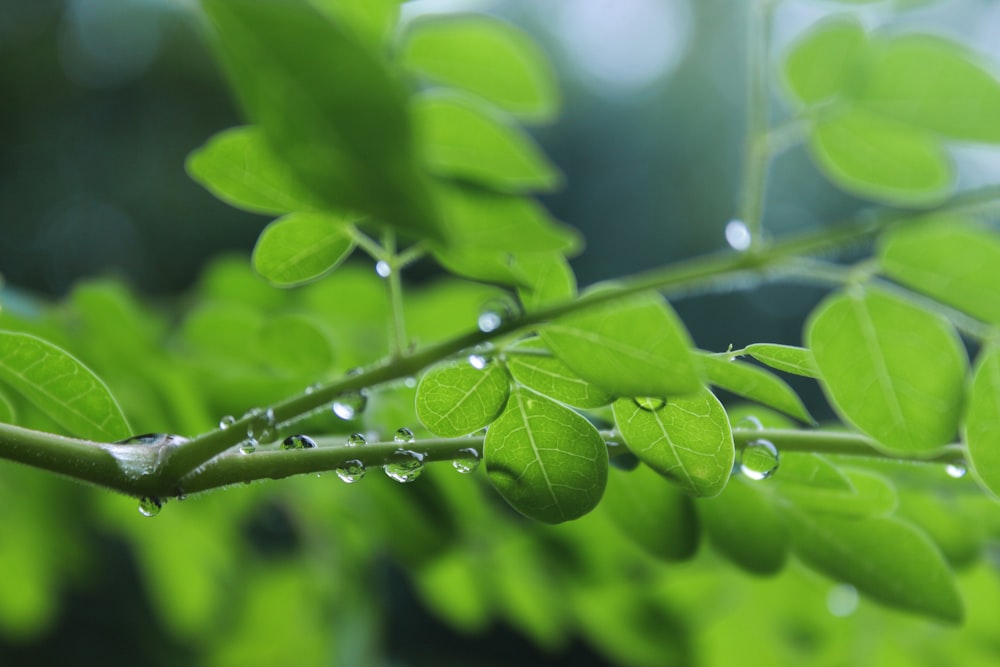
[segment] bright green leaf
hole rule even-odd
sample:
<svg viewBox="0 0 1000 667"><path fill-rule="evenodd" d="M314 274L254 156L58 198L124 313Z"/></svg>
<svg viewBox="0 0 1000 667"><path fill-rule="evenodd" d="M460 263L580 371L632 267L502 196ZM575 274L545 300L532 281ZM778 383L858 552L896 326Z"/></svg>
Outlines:
<svg viewBox="0 0 1000 667"><path fill-rule="evenodd" d="M418 150L427 166L438 175L471 181L506 192L549 191L559 186L562 178L528 134L491 112L489 108L462 95L434 91L417 97L412 104Z"/></svg>
<svg viewBox="0 0 1000 667"><path fill-rule="evenodd" d="M932 223L902 226L881 244L880 262L886 274L896 280L939 301L953 306L989 323L1000 324L1000 245L1000 237L995 233L956 220L936 219Z"/></svg>
<svg viewBox="0 0 1000 667"><path fill-rule="evenodd" d="M215 28L215 37L228 75L248 117L260 127L272 151L287 164L302 183L333 210L356 210L411 234L441 238L441 231L429 190L418 167L411 141L406 91L379 58L308 3L249 0L205 0L201 3Z"/></svg>
<svg viewBox="0 0 1000 667"><path fill-rule="evenodd" d="M783 71L786 83L798 100L807 105L815 104L837 96L850 84L853 69L859 56L864 54L867 38L864 29L854 17L835 16L818 24L797 41L785 58Z"/></svg>
<svg viewBox="0 0 1000 667"><path fill-rule="evenodd" d="M308 283L331 271L350 254L354 247L354 241L347 227L352 219L320 213L294 213L270 223L262 232L254 249L252 261L255 270L274 285L282 287L289 287Z"/></svg>
<svg viewBox="0 0 1000 667"><path fill-rule="evenodd" d="M863 593L888 605L953 622L960 622L963 616L963 607L954 576L940 552L927 536L906 522L891 518L871 518L859 519L789 510L785 514L790 526L796 551L810 566L838 580L855 586Z"/></svg>
<svg viewBox="0 0 1000 667"><path fill-rule="evenodd" d="M577 287L575 274L566 259L560 253L550 252L548 253L526 253L515 256L512 269L525 276L526 286L518 287L518 295L525 312L533 312L551 304L568 301L577 295Z"/></svg>
<svg viewBox="0 0 1000 667"><path fill-rule="evenodd" d="M746 353L758 361L777 370L797 375L814 378L818 377L818 372L815 366L815 361L811 351L805 348L775 344L751 344L745 348Z"/></svg>
<svg viewBox="0 0 1000 667"><path fill-rule="evenodd" d="M0 390L0 423L15 424L16 422L16 411L12 402L4 391Z"/></svg>
<svg viewBox="0 0 1000 667"><path fill-rule="evenodd" d="M692 354L690 339L682 323L667 302L657 294L642 294L611 301L558 319L541 329L541 336L553 353L580 377L617 396L654 396L663 397L693 393L701 387L699 371Z"/></svg>
<svg viewBox="0 0 1000 667"><path fill-rule="evenodd" d="M507 366L514 379L523 385L546 396L577 408L593 408L610 404L614 397L579 377L557 358L551 356L542 340L535 338L520 342L508 350Z"/></svg>
<svg viewBox="0 0 1000 667"><path fill-rule="evenodd" d="M620 399L613 404L615 424L629 448L638 458L659 473L670 478L686 492L694 496L711 497L719 494L729 481L735 457L735 450L728 418L723 406L709 390L703 388L700 393L692 396L672 397L656 410L654 405L631 399Z"/></svg>
<svg viewBox="0 0 1000 667"><path fill-rule="evenodd" d="M680 561L690 559L697 551L700 535L698 520L691 497L680 491L646 466L640 466L634 470L627 472L615 469L610 470L607 490L601 506L609 512L615 524L623 534L654 556L667 561Z"/></svg>
<svg viewBox="0 0 1000 667"><path fill-rule="evenodd" d="M790 546L787 529L777 510L767 494L762 492L757 482L753 482L737 477L728 484L721 494L713 498L699 499L696 504L699 517L712 546L723 555L735 564L750 572L760 574L772 574L781 570L786 562Z"/></svg>
<svg viewBox="0 0 1000 667"><path fill-rule="evenodd" d="M716 357L709 354L701 354L700 359L706 372L708 381L715 386L726 390L755 402L768 406L808 423L814 422L799 397L783 380L764 370L743 362Z"/></svg>
<svg viewBox="0 0 1000 667"><path fill-rule="evenodd" d="M1000 81L983 65L981 56L951 40L929 35L906 35L889 40L872 50L872 58L867 67L869 73L857 102L867 110L888 118L936 133L949 139L978 142L1000 143Z"/></svg>
<svg viewBox="0 0 1000 667"><path fill-rule="evenodd" d="M14 332L0 331L0 378L12 389L18 392L39 409L74 436L95 441L113 442L131 435L129 426L116 401L105 384L90 370L67 352L35 336Z"/></svg>
<svg viewBox="0 0 1000 667"><path fill-rule="evenodd" d="M980 355L970 387L963 428L969 459L976 477L986 489L996 496L1000 496L1000 364L1000 348L993 346L983 351Z"/></svg>
<svg viewBox="0 0 1000 667"><path fill-rule="evenodd" d="M935 137L928 131L878 116L860 109L853 109L822 122L815 127L810 143L812 154L827 176L837 185L850 193L896 205L911 206L926 206L939 202L952 190L954 176L951 159Z"/></svg>
<svg viewBox="0 0 1000 667"><path fill-rule="evenodd" d="M484 15L424 20L416 23L407 34L402 52L403 63L413 70L436 81L458 87L477 94L525 120L532 121L547 121L553 118L559 106L559 96L553 71L545 55L529 37L517 28Z"/></svg>
<svg viewBox="0 0 1000 667"><path fill-rule="evenodd" d="M512 392L506 410L489 428L484 445L484 460L489 478L498 491L515 509L529 517L548 523L557 523L577 518L591 511L599 502L606 486L608 471L608 457L605 442L596 428L580 415L529 390L517 389Z"/></svg>
<svg viewBox="0 0 1000 667"><path fill-rule="evenodd" d="M333 363L333 351L329 339L311 318L297 314L282 314L269 317L264 320L258 334L258 349L263 361L267 367L280 373L297 375L309 378L321 377L330 370Z"/></svg>
<svg viewBox="0 0 1000 667"><path fill-rule="evenodd" d="M776 487L783 489L792 485L799 485L814 489L822 489L842 493L850 493L853 489L850 481L838 467L834 465L824 456L817 454L798 452L790 452L780 457L779 472L772 478Z"/></svg>
<svg viewBox="0 0 1000 667"><path fill-rule="evenodd" d="M327 13L342 24L348 26L351 31L375 49L381 48L391 33L399 14L399 6L402 0L310 0L319 8Z"/></svg>
<svg viewBox="0 0 1000 667"><path fill-rule="evenodd" d="M445 437L456 437L472 433L492 423L500 414L507 402L509 394L509 378L502 365L494 361L490 363L483 369L478 369L466 362L450 362L433 367L424 374L417 388L416 399L416 413L421 422L434 434Z"/></svg>
<svg viewBox="0 0 1000 667"><path fill-rule="evenodd" d="M221 200L233 206L256 213L277 214L326 208L321 199L310 192L296 177L291 168L272 152L259 128L246 126L233 128L217 133L203 146L191 152L186 163L186 169L191 177Z"/></svg>
<svg viewBox="0 0 1000 667"><path fill-rule="evenodd" d="M850 484L849 490L803 484L778 484L781 480L777 472L775 478L777 491L785 500L794 504L797 508L809 511L860 517L871 516L887 516L896 509L898 502L895 488L885 476L869 471L857 469L841 470Z"/></svg>
<svg viewBox="0 0 1000 667"><path fill-rule="evenodd" d="M930 453L952 441L957 431L963 397L963 385L968 362L960 341L951 326L941 318L880 289L868 288L839 293L825 300L811 316L806 328L806 337L822 375L822 385L835 410L847 421L879 441L887 451L914 454Z"/></svg>
<svg viewBox="0 0 1000 667"><path fill-rule="evenodd" d="M473 248L445 247L436 246L432 250L434 259L443 267L455 275L482 282L519 287L528 287L528 279L514 268L514 254L507 252Z"/></svg>

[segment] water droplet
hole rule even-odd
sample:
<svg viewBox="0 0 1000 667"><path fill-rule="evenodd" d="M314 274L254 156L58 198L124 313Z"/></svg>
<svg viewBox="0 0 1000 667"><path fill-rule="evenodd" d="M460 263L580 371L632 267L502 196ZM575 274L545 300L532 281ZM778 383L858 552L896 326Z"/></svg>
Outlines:
<svg viewBox="0 0 1000 667"><path fill-rule="evenodd" d="M361 433L354 433L347 438L346 446L350 447L367 445L366 437Z"/></svg>
<svg viewBox="0 0 1000 667"><path fill-rule="evenodd" d="M409 376L404 379L404 386L411 389L417 387L417 382L416 378L412 376Z"/></svg>
<svg viewBox="0 0 1000 667"><path fill-rule="evenodd" d="M757 439L747 443L742 451L740 459L740 470L747 478L757 481L770 477L779 467L779 455L776 446L767 439Z"/></svg>
<svg viewBox="0 0 1000 667"><path fill-rule="evenodd" d="M468 358L469 364L474 368L478 370L482 370L486 368L489 362L488 358L484 356L476 354L471 354Z"/></svg>
<svg viewBox="0 0 1000 667"><path fill-rule="evenodd" d="M510 298L495 298L484 304L477 321L478 328L484 333L488 333L496 330L505 323L518 315L518 308Z"/></svg>
<svg viewBox="0 0 1000 667"><path fill-rule="evenodd" d="M423 459L423 455L413 451L400 449L390 456L390 461L383 466L385 474L396 481L402 483L407 483L415 481L420 475L424 466Z"/></svg>
<svg viewBox="0 0 1000 667"><path fill-rule="evenodd" d="M296 450L317 448L317 446L314 440L306 435L296 434L288 437L283 440L280 446L281 450Z"/></svg>
<svg viewBox="0 0 1000 667"><path fill-rule="evenodd" d="M763 426L759 418L751 414L740 419L736 424L736 429L753 430L762 430Z"/></svg>
<svg viewBox="0 0 1000 667"><path fill-rule="evenodd" d="M415 440L414 432L406 427L401 427L396 432L394 436L394 442L401 444L412 444Z"/></svg>
<svg viewBox="0 0 1000 667"><path fill-rule="evenodd" d="M488 427L485 426L480 429L468 435L468 437L476 438L476 437L480 438L485 437L488 431Z"/></svg>
<svg viewBox="0 0 1000 667"><path fill-rule="evenodd" d="M340 479L347 483L354 483L365 477L366 469L361 460L350 460L345 462L344 466L336 469L336 473Z"/></svg>
<svg viewBox="0 0 1000 667"><path fill-rule="evenodd" d="M961 462L956 462L950 463L945 467L946 474L951 478L958 479L965 477L968 471L967 466Z"/></svg>
<svg viewBox="0 0 1000 667"><path fill-rule="evenodd" d="M725 226L725 238L728 244L735 250L742 251L748 250L752 243L752 236L748 227L742 220L732 220Z"/></svg>
<svg viewBox="0 0 1000 667"><path fill-rule="evenodd" d="M163 433L149 433L135 436L118 441L113 444L132 445L148 445L152 446L181 444L188 441L188 439L178 435Z"/></svg>
<svg viewBox="0 0 1000 667"><path fill-rule="evenodd" d="M637 397L633 399L636 406L642 410L649 412L657 412L666 406L667 402L665 398L649 397Z"/></svg>
<svg viewBox="0 0 1000 667"><path fill-rule="evenodd" d="M255 446L266 443L273 439L276 434L275 421L275 417L272 408L263 409L259 408L255 408L245 413L244 418L250 418L247 427L247 438L250 445Z"/></svg>
<svg viewBox="0 0 1000 667"><path fill-rule="evenodd" d="M256 446L247 442L240 446L239 450L242 454L246 455L253 454L256 450Z"/></svg>
<svg viewBox="0 0 1000 667"><path fill-rule="evenodd" d="M859 594L854 586L847 584L838 584L830 589L827 596L827 608L832 615L840 618L849 616L855 612L858 606L859 600Z"/></svg>
<svg viewBox="0 0 1000 667"><path fill-rule="evenodd" d="M228 428L234 424L236 420L233 415L226 415L221 418L219 422L219 428L224 430Z"/></svg>
<svg viewBox="0 0 1000 667"><path fill-rule="evenodd" d="M463 474L468 474L474 472L478 467L480 463L479 453L474 448L463 448L458 451L455 458L453 459L452 464L456 471Z"/></svg>
<svg viewBox="0 0 1000 667"><path fill-rule="evenodd" d="M315 392L315 391L321 387L320 383L313 383L305 388L304 393L307 394L311 394Z"/></svg>
<svg viewBox="0 0 1000 667"><path fill-rule="evenodd" d="M357 391L341 395L333 402L332 407L333 412L340 418L344 420L352 420L359 416L364 410L367 404L367 394L363 391Z"/></svg>
<svg viewBox="0 0 1000 667"><path fill-rule="evenodd" d="M143 516L152 517L160 513L164 502L160 498L154 497L142 497L139 502L138 510Z"/></svg>
<svg viewBox="0 0 1000 667"><path fill-rule="evenodd" d="M375 266L375 270L378 275L383 278L388 278L392 273L392 269L391 265L387 262L383 260L379 260Z"/></svg>

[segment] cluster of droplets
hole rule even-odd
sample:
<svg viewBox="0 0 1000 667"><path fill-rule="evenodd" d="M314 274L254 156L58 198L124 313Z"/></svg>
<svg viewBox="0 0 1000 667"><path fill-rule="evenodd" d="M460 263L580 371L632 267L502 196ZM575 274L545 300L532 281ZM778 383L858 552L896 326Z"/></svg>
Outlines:
<svg viewBox="0 0 1000 667"><path fill-rule="evenodd" d="M739 461L739 472L750 480L759 481L771 477L777 470L779 466L779 455L777 447L769 440L762 438L757 438L747 442L740 454ZM737 423L737 427L752 430L762 430L762 425L759 419L753 416L749 416L742 419Z"/></svg>
<svg viewBox="0 0 1000 667"><path fill-rule="evenodd" d="M343 466L338 467L335 471L338 477L346 483L355 483L359 481L364 477L366 470L364 463L359 459L352 459L345 462ZM345 443L347 447L361 447L367 445L367 440L364 434L360 433L352 433Z"/></svg>
<svg viewBox="0 0 1000 667"><path fill-rule="evenodd" d="M415 481L420 475L424 467L423 454L401 447L391 454L388 462L383 465L383 470L388 477L400 483L409 483ZM415 436L410 428L402 427L396 431L393 440L398 445L412 445L415 441Z"/></svg>
<svg viewBox="0 0 1000 667"><path fill-rule="evenodd" d="M265 444L273 440L277 432L274 411L270 408L253 408L242 417L247 420L246 433L247 437L240 449L243 454L252 454L259 445Z"/></svg>

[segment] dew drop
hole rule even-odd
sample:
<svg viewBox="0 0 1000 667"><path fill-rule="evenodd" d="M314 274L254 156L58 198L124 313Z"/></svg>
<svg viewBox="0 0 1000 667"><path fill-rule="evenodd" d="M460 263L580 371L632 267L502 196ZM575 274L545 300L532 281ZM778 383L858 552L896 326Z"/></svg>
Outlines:
<svg viewBox="0 0 1000 667"><path fill-rule="evenodd" d="M776 446L767 439L756 439L747 443L742 451L740 459L740 471L748 478L755 481L769 478L779 467L779 455Z"/></svg>
<svg viewBox="0 0 1000 667"><path fill-rule="evenodd" d="M755 416L749 415L742 418L736 423L736 428L747 430L762 430L763 428L762 422Z"/></svg>
<svg viewBox="0 0 1000 667"><path fill-rule="evenodd" d="M336 468L336 473L340 479L346 483L354 483L362 479L366 473L366 469L362 461L358 460L350 460L345 462L344 466Z"/></svg>
<svg viewBox="0 0 1000 667"><path fill-rule="evenodd" d="M409 450L400 449L390 456L390 461L383 466L383 470L387 476L396 481L402 483L409 483L415 481L420 475L424 466L423 459L423 455Z"/></svg>
<svg viewBox="0 0 1000 667"><path fill-rule="evenodd" d="M367 444L366 437L361 433L353 433L347 438L346 446L352 447L357 446L362 446Z"/></svg>
<svg viewBox="0 0 1000 667"><path fill-rule="evenodd" d="M487 333L494 331L510 320L518 315L518 309L511 299L507 298L495 298L487 302L483 307L477 320L477 324L480 331Z"/></svg>
<svg viewBox="0 0 1000 667"><path fill-rule="evenodd" d="M416 378L412 376L407 376L403 382L405 387L411 389L417 387L417 382Z"/></svg>
<svg viewBox="0 0 1000 667"><path fill-rule="evenodd" d="M178 435L163 433L149 433L135 436L118 441L114 444L131 445L147 445L152 446L181 444L188 441L188 439Z"/></svg>
<svg viewBox="0 0 1000 667"><path fill-rule="evenodd" d="M240 446L239 450L242 454L246 455L253 454L256 450L256 446L247 442Z"/></svg>
<svg viewBox="0 0 1000 667"><path fill-rule="evenodd" d="M230 415L226 415L221 418L219 422L219 428L224 430L228 428L234 424L236 420L234 416Z"/></svg>
<svg viewBox="0 0 1000 667"><path fill-rule="evenodd" d="M383 260L379 260L375 266L375 270L378 275L383 278L388 278L392 273L392 269L391 265L387 262Z"/></svg>
<svg viewBox="0 0 1000 667"><path fill-rule="evenodd" d="M306 435L296 434L288 437L283 440L280 446L281 450L299 450L316 448L317 446L314 440Z"/></svg>
<svg viewBox="0 0 1000 667"><path fill-rule="evenodd" d="M752 236L748 227L742 220L730 220L725 227L725 238L730 247L738 251L745 251L751 246L752 240Z"/></svg>
<svg viewBox="0 0 1000 667"><path fill-rule="evenodd" d="M406 427L401 427L396 432L394 436L394 442L400 444L412 444L415 440L414 432Z"/></svg>
<svg viewBox="0 0 1000 667"><path fill-rule="evenodd" d="M488 358L484 356L476 354L471 354L468 358L469 364L474 368L478 370L482 370L486 368L489 362Z"/></svg>
<svg viewBox="0 0 1000 667"><path fill-rule="evenodd" d="M313 383L305 388L304 393L308 395L313 393L321 387L320 383Z"/></svg>
<svg viewBox="0 0 1000 667"><path fill-rule="evenodd" d="M452 462L454 469L460 473L467 474L474 472L478 467L480 463L479 453L474 448L463 448L458 451Z"/></svg>
<svg viewBox="0 0 1000 667"><path fill-rule="evenodd" d="M665 398L649 397L637 397L633 399L636 406L642 410L649 412L657 412L666 406L667 402Z"/></svg>
<svg viewBox="0 0 1000 667"><path fill-rule="evenodd" d="M255 408L245 413L244 418L250 418L247 427L247 438L250 445L255 446L266 443L273 439L276 433L275 422L275 417L272 408L263 409L259 408Z"/></svg>
<svg viewBox="0 0 1000 667"><path fill-rule="evenodd" d="M961 462L957 462L953 463L949 463L945 468L946 474L953 479L960 479L966 476L968 470L966 465Z"/></svg>
<svg viewBox="0 0 1000 667"><path fill-rule="evenodd" d="M138 510L141 515L148 517L153 517L160 513L164 502L160 498L154 497L144 497L139 500Z"/></svg>
<svg viewBox="0 0 1000 667"><path fill-rule="evenodd" d="M337 417L344 420L352 420L359 416L364 410L367 404L367 394L363 391L356 391L342 395L335 400L332 405L332 410Z"/></svg>
<svg viewBox="0 0 1000 667"><path fill-rule="evenodd" d="M858 592L854 586L847 584L838 584L829 590L826 601L828 610L833 616L841 618L849 616L855 612L858 606L859 600L859 596Z"/></svg>

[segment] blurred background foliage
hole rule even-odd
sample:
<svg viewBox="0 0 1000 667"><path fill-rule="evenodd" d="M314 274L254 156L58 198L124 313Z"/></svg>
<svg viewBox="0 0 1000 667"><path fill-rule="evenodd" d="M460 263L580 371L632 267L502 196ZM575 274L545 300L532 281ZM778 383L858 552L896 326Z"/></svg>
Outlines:
<svg viewBox="0 0 1000 667"><path fill-rule="evenodd" d="M1000 651L994 623L1000 612L1000 553L985 541L999 530L969 481L956 481L931 499L903 492L903 511L920 520L961 573L969 621L957 630L879 607L792 562L773 577L749 575L723 562L726 548L700 539L697 526L714 520L710 504L667 498L678 518L665 544L647 540L616 517L614 498L631 487L613 476L607 502L581 521L555 527L532 524L510 511L476 474L473 482L443 465L427 470L418 483L401 487L373 473L354 486L328 476L258 484L169 505L155 520L142 519L128 500L6 463L0 469L0 665L62 664L70 660L109 665L465 665L607 665L996 664ZM248 254L267 219L225 207L184 174L184 156L214 132L241 121L199 32L193 3L174 0L0 0L0 267L5 281L0 327L33 331L75 353L108 382L138 431L204 432L226 414L237 414L379 358L387 349L383 287L368 263L350 263L319 284L287 292L268 287L249 270ZM544 200L556 217L582 229L589 248L572 262L582 285L720 248L735 207L744 128L744 13L725 0L421 1L404 4L404 16L464 9L497 13L530 31L554 60L565 97L563 116L535 134L566 176L567 188ZM764 341L799 344L802 317L822 293L806 286L770 286L742 293L684 299L676 304L699 347L712 350ZM831 223L864 205L827 186L799 148L776 161L769 193L766 228L775 235ZM411 270L407 322L421 344L469 329L495 288L442 280L430 263ZM984 0L955 0L922 7L892 19L894 28L933 27L1000 59L1000 5ZM386 431L412 423L412 388L403 384L377 392L356 424L319 413L307 426L323 432ZM776 15L775 51L832 7L789 1ZM965 186L1000 180L996 159L968 150L956 156ZM811 383L795 384L818 417L828 413ZM47 429L46 417L15 401L22 423ZM981 514L980 525L952 525L949 508ZM877 6L863 15L871 26L888 21L889 11Z"/></svg>

